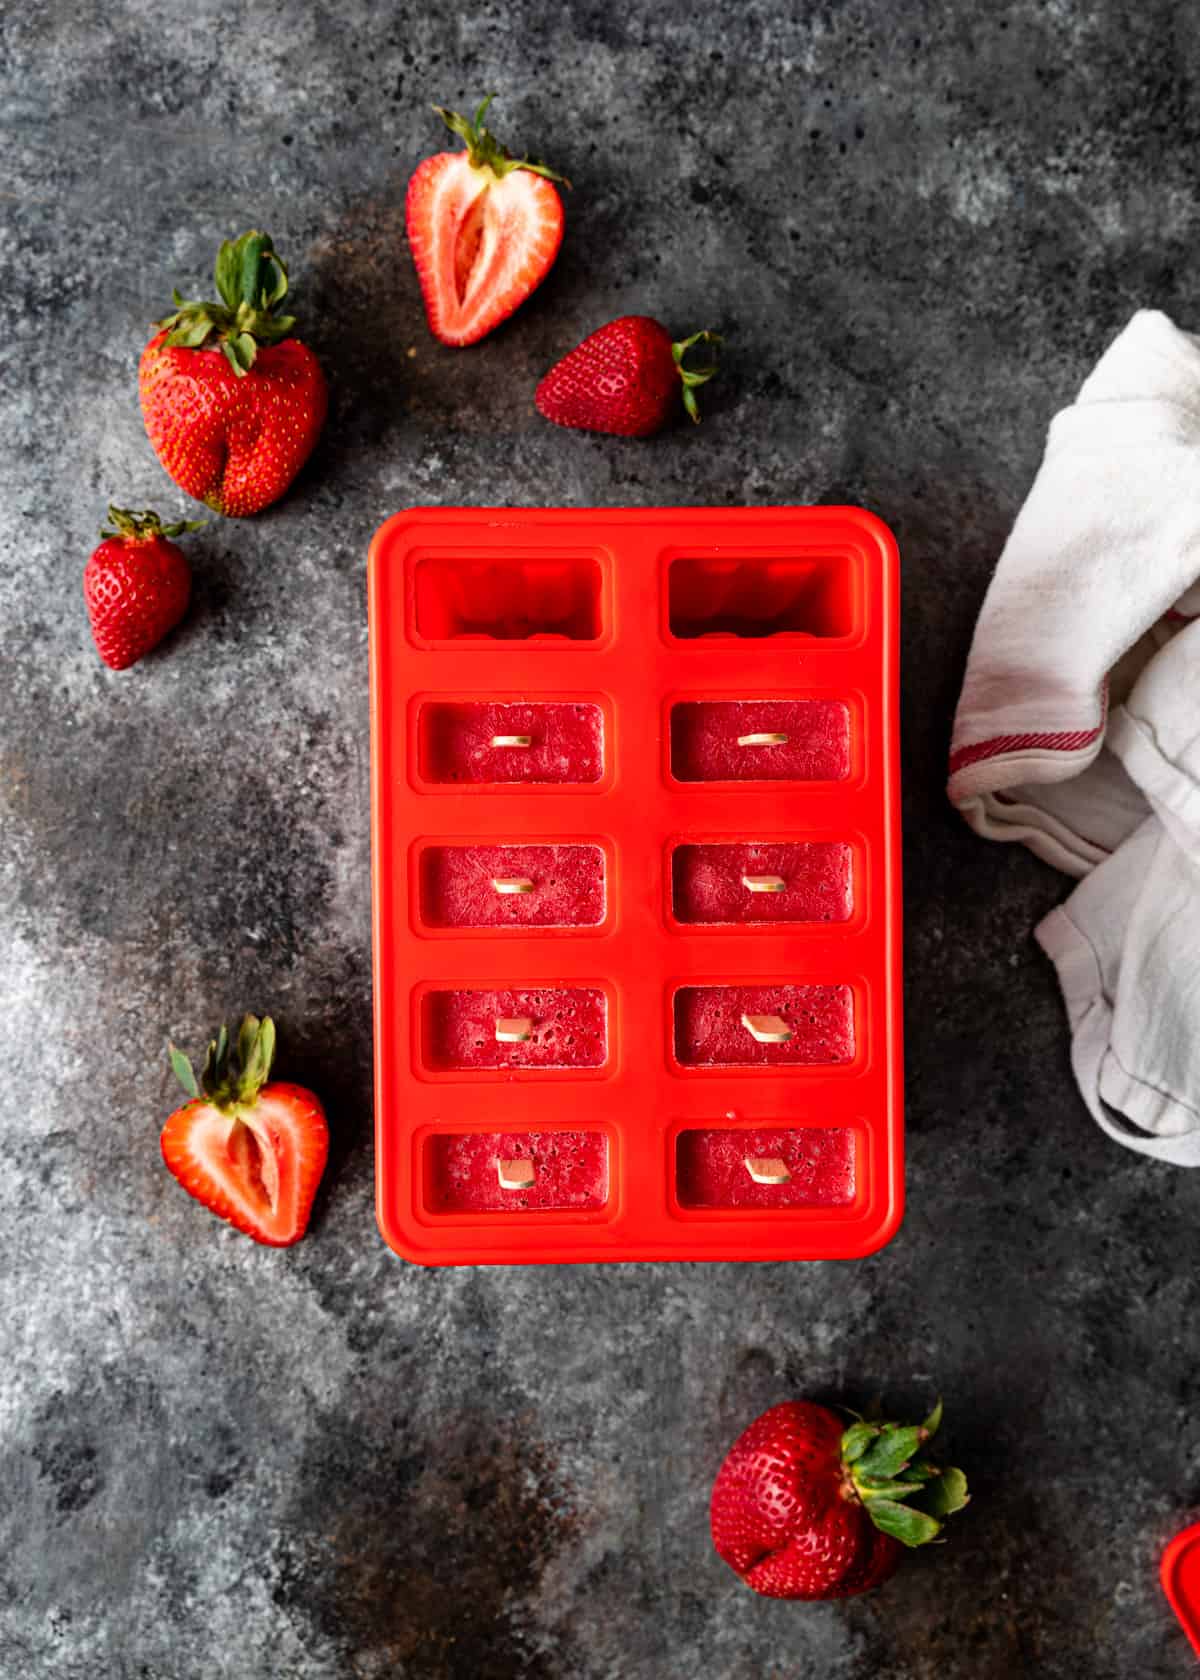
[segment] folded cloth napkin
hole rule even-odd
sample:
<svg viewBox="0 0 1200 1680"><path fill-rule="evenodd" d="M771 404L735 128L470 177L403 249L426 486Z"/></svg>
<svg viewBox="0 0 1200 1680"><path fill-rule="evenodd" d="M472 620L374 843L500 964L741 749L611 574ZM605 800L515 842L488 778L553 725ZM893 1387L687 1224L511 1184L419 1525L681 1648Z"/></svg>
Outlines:
<svg viewBox="0 0 1200 1680"><path fill-rule="evenodd" d="M1073 1032L1073 1065L1085 1102L1103 1129L1129 1147L1182 1165L1200 1165L1200 629L1189 625L1200 613L1200 338L1178 330L1164 314L1137 313L1083 385L1075 404L1053 418L1040 471L998 563L976 627L952 739L948 796L978 833L992 839L1023 841L1043 859L1084 881L1035 933L1057 968Z"/></svg>

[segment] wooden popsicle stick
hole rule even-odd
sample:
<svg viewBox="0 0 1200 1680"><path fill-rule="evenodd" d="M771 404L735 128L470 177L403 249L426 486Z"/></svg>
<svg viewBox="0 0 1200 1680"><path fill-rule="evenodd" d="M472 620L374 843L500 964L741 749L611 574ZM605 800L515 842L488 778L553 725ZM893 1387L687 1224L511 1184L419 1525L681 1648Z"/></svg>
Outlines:
<svg viewBox="0 0 1200 1680"><path fill-rule="evenodd" d="M535 1181L534 1162L529 1159L520 1159L504 1160L497 1161L499 1183L502 1190L529 1189Z"/></svg>
<svg viewBox="0 0 1200 1680"><path fill-rule="evenodd" d="M512 1044L528 1042L532 1038L533 1023L530 1017L520 1018L496 1018L494 1025L495 1042Z"/></svg>
<svg viewBox="0 0 1200 1680"><path fill-rule="evenodd" d="M742 875L742 885L752 893L780 893L786 891L787 883L783 877L776 875Z"/></svg>
<svg viewBox="0 0 1200 1680"><path fill-rule="evenodd" d="M769 1044L787 1043L793 1035L791 1028L777 1015L744 1014L741 1017L741 1023L757 1042Z"/></svg>
<svg viewBox="0 0 1200 1680"><path fill-rule="evenodd" d="M531 735L513 734L511 735L494 735L491 739L490 744L492 748L528 748L533 744Z"/></svg>
<svg viewBox="0 0 1200 1680"><path fill-rule="evenodd" d="M501 877L492 879L492 886L498 894L505 895L528 894L534 890L534 884L532 880L526 877Z"/></svg>
<svg viewBox="0 0 1200 1680"><path fill-rule="evenodd" d="M790 737L784 732L752 732L751 733L737 737L737 745L744 747L755 747L781 745L787 745Z"/></svg>
<svg viewBox="0 0 1200 1680"><path fill-rule="evenodd" d="M753 1181L758 1184L773 1185L789 1182L792 1176L786 1164L781 1158L767 1157L745 1157L744 1162L745 1168Z"/></svg>

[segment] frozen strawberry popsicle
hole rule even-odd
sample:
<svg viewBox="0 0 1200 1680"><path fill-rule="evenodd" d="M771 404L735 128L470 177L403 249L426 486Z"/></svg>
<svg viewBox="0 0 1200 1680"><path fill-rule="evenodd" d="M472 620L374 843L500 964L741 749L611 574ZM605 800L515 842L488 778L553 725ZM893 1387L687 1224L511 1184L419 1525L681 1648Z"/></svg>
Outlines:
<svg viewBox="0 0 1200 1680"><path fill-rule="evenodd" d="M672 863L674 913L680 922L706 924L845 922L852 912L851 847L843 842L782 842L778 843L719 843L680 845L674 852Z"/></svg>
<svg viewBox="0 0 1200 1680"><path fill-rule="evenodd" d="M771 1208L840 1206L852 1203L855 1193L855 1134L844 1127L806 1128L756 1130L721 1128L687 1130L678 1136L676 1152L676 1191L681 1207L722 1207Z"/></svg>
<svg viewBox="0 0 1200 1680"><path fill-rule="evenodd" d="M746 700L738 701L692 701L677 703L671 711L671 770L679 781L821 781L846 779L850 769L850 727L848 707L842 702L831 700Z"/></svg>
<svg viewBox="0 0 1200 1680"><path fill-rule="evenodd" d="M524 702L503 704L484 701L427 703L421 712L420 757L422 775L431 783L587 784L599 781L603 768L603 733L601 708L593 703Z"/></svg>
<svg viewBox="0 0 1200 1680"><path fill-rule="evenodd" d="M467 989L435 991L425 997L423 1026L424 1054L429 1067L439 1070L460 1070L524 1068L594 1068L603 1066L607 1052L607 1015L605 994L597 988L566 988L482 990Z"/></svg>
<svg viewBox="0 0 1200 1680"><path fill-rule="evenodd" d="M605 915L605 875L603 851L594 844L509 845L432 845L423 853L420 883L421 912L426 924L436 927L583 927L599 925Z"/></svg>
<svg viewBox="0 0 1200 1680"><path fill-rule="evenodd" d="M480 1212L556 1210L597 1210L608 1200L608 1142L603 1132L582 1131L437 1134L429 1142L430 1201L433 1211Z"/></svg>
<svg viewBox="0 0 1200 1680"><path fill-rule="evenodd" d="M717 986L682 987L675 996L675 1054L684 1066L806 1065L846 1063L854 1057L853 991L846 985L829 985Z"/></svg>

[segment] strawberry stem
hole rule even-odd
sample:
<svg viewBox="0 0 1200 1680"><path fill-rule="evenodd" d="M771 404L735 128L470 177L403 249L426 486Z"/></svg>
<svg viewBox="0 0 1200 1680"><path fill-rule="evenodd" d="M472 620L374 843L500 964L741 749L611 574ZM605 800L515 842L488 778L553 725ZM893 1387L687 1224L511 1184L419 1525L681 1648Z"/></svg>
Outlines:
<svg viewBox="0 0 1200 1680"><path fill-rule="evenodd" d="M270 1016L261 1019L248 1013L242 1020L234 1048L227 1028L223 1024L216 1038L209 1042L202 1073L198 1082L190 1060L172 1043L168 1043L169 1060L177 1078L191 1099L203 1096L219 1108L232 1110L253 1105L261 1088L268 1080L274 1056L276 1040L275 1026Z"/></svg>
<svg viewBox="0 0 1200 1680"><path fill-rule="evenodd" d="M569 188L572 184L566 177L552 170L543 163L525 158L515 159L487 128L484 120L489 107L496 96L489 93L479 106L473 119L437 105L432 107L452 132L464 140L468 149L468 161L473 168L489 168L498 178L516 170L524 170Z"/></svg>
<svg viewBox="0 0 1200 1680"><path fill-rule="evenodd" d="M102 527L100 535L105 539L118 538L136 542L151 540L158 537L169 538L201 529L208 522L201 520L181 521L165 526L156 512L149 510L136 512L122 509L110 504L108 508L108 519L113 529Z"/></svg>
<svg viewBox="0 0 1200 1680"><path fill-rule="evenodd" d="M718 362L715 354L710 362L695 368L687 368L685 360L687 353L694 346L701 343L717 347L723 343L722 336L706 330L695 333L687 338L672 345L672 355L683 385L683 400L686 411L695 423L699 423L701 417L694 389L708 382L718 370Z"/></svg>
<svg viewBox="0 0 1200 1680"><path fill-rule="evenodd" d="M943 1420L940 1399L924 1422L918 1425L856 1421L843 1434L841 1443L845 1497L860 1499L875 1526L910 1548L929 1543L941 1533L944 1518L965 1507L969 1499L965 1474L957 1468L942 1469L927 1460L924 1453Z"/></svg>
<svg viewBox="0 0 1200 1680"><path fill-rule="evenodd" d="M268 234L251 229L236 239L222 242L215 261L214 280L221 303L186 299L175 289L175 311L156 324L168 330L166 341L168 347L196 349L218 346L239 378L253 367L259 345L277 343L291 335L296 317L273 313L288 293L287 271Z"/></svg>

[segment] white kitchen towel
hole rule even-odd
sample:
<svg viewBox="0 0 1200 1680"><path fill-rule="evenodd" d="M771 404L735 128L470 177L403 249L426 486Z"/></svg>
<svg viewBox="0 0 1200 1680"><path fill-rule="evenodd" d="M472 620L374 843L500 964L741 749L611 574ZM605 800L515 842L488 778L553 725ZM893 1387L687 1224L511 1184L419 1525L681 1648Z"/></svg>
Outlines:
<svg viewBox="0 0 1200 1680"><path fill-rule="evenodd" d="M1200 629L1186 628L1200 607L1200 341L1157 312L1140 312L1106 353L1072 405L1054 418L1039 475L1001 556L976 628L952 739L949 797L979 834L1021 842L1070 875L1089 878L1037 928L1038 939L1057 966L1073 1034L1073 1063L1084 1099L1103 1129L1131 1148L1183 1165L1200 1165Z"/></svg>
<svg viewBox="0 0 1200 1680"><path fill-rule="evenodd" d="M1200 341L1176 328L1164 314L1146 311L1137 313L1083 385L1076 402L1053 418L1040 471L1001 556L977 624L953 732L949 794L968 822L987 838L1023 841L1048 862L1078 877L1103 859L1145 816L1147 807L1103 745L1109 704L1117 704L1179 619L1200 610Z"/></svg>
<svg viewBox="0 0 1200 1680"><path fill-rule="evenodd" d="M1084 1098L1101 1127L1127 1146L1181 1165L1200 1165L1200 621L1179 630L1146 667L1123 705L1111 712L1106 745L1145 800L1151 814L1037 928L1036 937L1057 968L1073 1034L1072 1063Z"/></svg>

